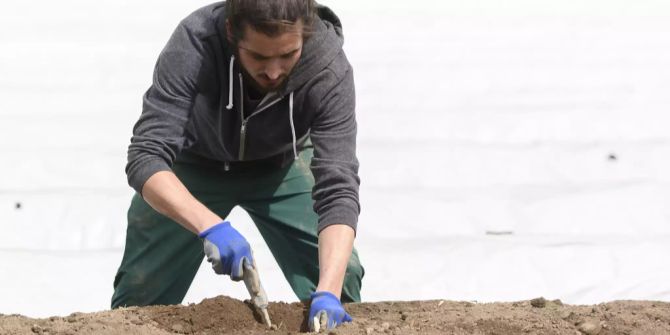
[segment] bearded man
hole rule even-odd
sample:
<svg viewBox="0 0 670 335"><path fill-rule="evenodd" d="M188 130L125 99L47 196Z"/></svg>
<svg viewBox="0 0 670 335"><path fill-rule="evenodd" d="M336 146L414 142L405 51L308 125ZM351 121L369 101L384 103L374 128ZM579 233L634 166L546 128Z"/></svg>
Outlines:
<svg viewBox="0 0 670 335"><path fill-rule="evenodd" d="M353 71L342 48L343 36L340 20L331 10L310 0L229 0L200 8L181 22L160 54L154 70L153 83L144 96L142 113L133 130L126 169L129 183L137 192L130 205L124 256L114 281L113 307L181 303L204 257L208 259L217 273L230 276L235 282L242 278L245 264L255 264L249 243L225 218L236 205L248 212L299 300L310 304L309 325L314 330L313 318L327 319L327 329L351 320L341 302L359 302L364 271L353 245L360 208L358 194L359 183L356 147L355 95Z"/></svg>

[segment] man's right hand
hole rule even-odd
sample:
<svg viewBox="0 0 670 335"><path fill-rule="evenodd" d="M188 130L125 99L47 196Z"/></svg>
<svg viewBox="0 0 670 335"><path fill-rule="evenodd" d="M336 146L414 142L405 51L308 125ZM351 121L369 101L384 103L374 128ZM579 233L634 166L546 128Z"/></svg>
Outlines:
<svg viewBox="0 0 670 335"><path fill-rule="evenodd" d="M208 262L212 263L212 267L217 274L223 274L230 275L233 281L237 281L242 280L244 260L246 258L250 264L254 264L250 246L246 239L226 221L215 225L199 234L199 237L203 239L204 249Z"/></svg>

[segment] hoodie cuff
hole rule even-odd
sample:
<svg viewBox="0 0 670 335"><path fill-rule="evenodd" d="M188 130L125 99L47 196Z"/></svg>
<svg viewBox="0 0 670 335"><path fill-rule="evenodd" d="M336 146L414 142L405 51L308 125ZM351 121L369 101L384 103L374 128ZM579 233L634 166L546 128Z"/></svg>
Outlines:
<svg viewBox="0 0 670 335"><path fill-rule="evenodd" d="M163 159L159 158L152 158L154 159L147 160L141 163L140 165L128 170L128 183L137 193L141 195L141 192L144 185L149 178L156 173L162 171L172 171L170 167Z"/></svg>
<svg viewBox="0 0 670 335"><path fill-rule="evenodd" d="M349 201L341 201L331 206L327 209L319 213L318 233L319 233L328 226L338 224L342 224L350 226L356 234L359 213L358 206L353 204Z"/></svg>

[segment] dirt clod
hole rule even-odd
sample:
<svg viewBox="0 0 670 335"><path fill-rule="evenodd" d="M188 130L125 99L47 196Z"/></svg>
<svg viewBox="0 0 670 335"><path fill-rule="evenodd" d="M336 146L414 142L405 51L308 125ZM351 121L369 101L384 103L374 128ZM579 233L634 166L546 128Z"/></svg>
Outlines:
<svg viewBox="0 0 670 335"><path fill-rule="evenodd" d="M42 329L41 327L37 325L33 325L31 328L31 331L34 333L41 334L43 330Z"/></svg>
<svg viewBox="0 0 670 335"><path fill-rule="evenodd" d="M544 308L546 305L546 299L542 297L540 297L538 298L532 299L530 302L531 306L538 308Z"/></svg>

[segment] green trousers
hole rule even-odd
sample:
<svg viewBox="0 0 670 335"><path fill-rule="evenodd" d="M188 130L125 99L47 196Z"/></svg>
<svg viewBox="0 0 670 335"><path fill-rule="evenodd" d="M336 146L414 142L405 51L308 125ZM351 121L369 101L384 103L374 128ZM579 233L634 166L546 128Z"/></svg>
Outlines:
<svg viewBox="0 0 670 335"><path fill-rule="evenodd" d="M299 300L308 301L317 284L319 276L317 223L318 217L313 210L311 195L314 180L309 168L313 149L307 148L300 153L300 158L285 168L262 166L226 171L218 167L209 167L199 164L175 163L173 171L197 199L221 217L227 217L234 206L240 206L249 214ZM177 304L181 303L204 258L202 241L198 237L175 222L152 209L139 195L135 195L128 211L128 222L125 252L114 281L114 291L111 307ZM355 248L347 266L342 293L342 302L359 302L361 285L364 271ZM221 280L230 280L222 275Z"/></svg>

